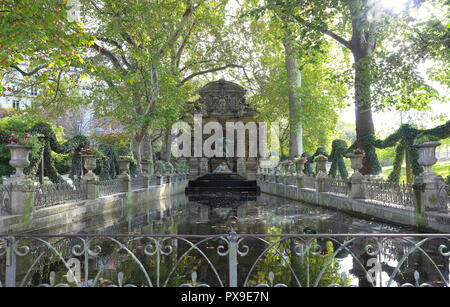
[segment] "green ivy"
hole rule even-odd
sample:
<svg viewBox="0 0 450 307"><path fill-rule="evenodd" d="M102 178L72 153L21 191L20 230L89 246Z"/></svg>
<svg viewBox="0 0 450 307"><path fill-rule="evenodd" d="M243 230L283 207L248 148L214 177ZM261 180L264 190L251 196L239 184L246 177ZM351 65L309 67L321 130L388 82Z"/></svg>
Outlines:
<svg viewBox="0 0 450 307"><path fill-rule="evenodd" d="M313 175L312 165L313 161L312 154L306 151L307 152L302 153L301 157L305 157L307 158L307 162L304 165L304 169L303 171L305 174L310 176Z"/></svg>
<svg viewBox="0 0 450 307"><path fill-rule="evenodd" d="M345 180L348 176L348 172L345 165L344 158L346 153L348 149L348 147L347 143L343 140L337 139L339 140L334 140L332 143L332 149L331 153L329 157L329 161L332 163L329 172L329 176L333 177L334 178L337 174L338 169L339 171L340 177Z"/></svg>
<svg viewBox="0 0 450 307"><path fill-rule="evenodd" d="M396 156L394 160L393 169L389 175L388 180L396 182L399 182L401 167L405 152L408 152L409 160L409 164L407 167L411 169L414 176L420 175L423 171L423 167L418 164L418 151L413 147L414 143L420 142L420 139L442 139L450 137L450 121L447 121L446 123L431 129L417 129L407 124L402 125L397 131L387 137L383 140L376 139L373 135L368 135L364 140L366 145L370 150L366 152L366 155L370 157L376 157L375 152L375 148L382 149L389 147L396 146ZM377 159L371 159L374 163L378 163L375 167L379 168L381 173L381 165L380 167ZM351 146L354 147L355 143Z"/></svg>

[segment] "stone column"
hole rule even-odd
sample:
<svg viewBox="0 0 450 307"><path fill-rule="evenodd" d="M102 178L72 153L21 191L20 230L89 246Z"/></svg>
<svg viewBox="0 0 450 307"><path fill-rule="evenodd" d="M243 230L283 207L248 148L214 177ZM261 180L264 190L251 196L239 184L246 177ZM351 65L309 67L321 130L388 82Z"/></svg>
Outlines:
<svg viewBox="0 0 450 307"><path fill-rule="evenodd" d="M28 179L23 179L21 180L17 180L11 184L11 199L10 197L11 204L11 215L20 215L24 216L24 220L30 219L34 210L35 187L32 181ZM7 179L4 184L9 184Z"/></svg>
<svg viewBox="0 0 450 307"><path fill-rule="evenodd" d="M99 197L99 190L98 186L99 182L97 178L92 178L94 179L81 179L85 181L86 181L87 189L87 199L95 199Z"/></svg>
<svg viewBox="0 0 450 307"><path fill-rule="evenodd" d="M349 177L350 187L348 197L348 198L353 199L363 199L365 198L364 187L364 176L357 170L356 169L350 178Z"/></svg>
<svg viewBox="0 0 450 307"><path fill-rule="evenodd" d="M317 192L326 192L328 191L326 183L326 181L328 178L325 172L321 171L320 170L316 176L316 178L315 187Z"/></svg>
<svg viewBox="0 0 450 307"><path fill-rule="evenodd" d="M303 187L302 182L305 175L303 171L304 167L304 163L302 163L298 162L297 165L296 173L297 181L297 186L298 188L302 188Z"/></svg>
<svg viewBox="0 0 450 307"><path fill-rule="evenodd" d="M256 180L256 170L258 166L257 165L257 161L255 157L248 157L245 166L245 172L247 180Z"/></svg>
<svg viewBox="0 0 450 307"><path fill-rule="evenodd" d="M415 192L415 206L417 212L424 213L425 211L448 210L447 205L447 193L445 187L445 183L444 179L440 176L436 174L422 173L421 175L416 177L413 187Z"/></svg>
<svg viewBox="0 0 450 307"><path fill-rule="evenodd" d="M195 179L199 174L199 167L200 163L199 158L194 157L190 157L192 158L189 158L189 164L188 162L189 168L189 174L188 172L189 179Z"/></svg>
<svg viewBox="0 0 450 307"><path fill-rule="evenodd" d="M203 158L200 158L199 166L200 170L200 176L202 176L208 173L209 173L208 163L208 159L205 157L201 157Z"/></svg>
<svg viewBox="0 0 450 307"><path fill-rule="evenodd" d="M148 173L146 173L143 175L144 179L144 188L147 189L151 186L151 176L148 175Z"/></svg>
<svg viewBox="0 0 450 307"><path fill-rule="evenodd" d="M239 157L238 159L237 157L237 168L236 168L238 175L243 176L241 177L247 178L246 170L245 159L243 157Z"/></svg>

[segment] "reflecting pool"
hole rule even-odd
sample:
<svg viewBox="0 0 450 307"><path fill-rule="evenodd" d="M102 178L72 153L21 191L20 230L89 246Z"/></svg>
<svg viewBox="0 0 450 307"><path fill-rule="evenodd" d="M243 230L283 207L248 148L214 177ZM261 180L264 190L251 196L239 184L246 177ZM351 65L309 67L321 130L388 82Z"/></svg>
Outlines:
<svg viewBox="0 0 450 307"><path fill-rule="evenodd" d="M93 216L83 224L83 229L64 238L61 230L49 229L40 233L56 233L51 237L44 238L16 237L16 243L23 255L17 257L17 273L16 284L27 285L49 284L106 286L114 285L159 286L199 285L220 286L391 286L411 285L448 286L450 246L449 238L445 236L414 235L417 229L401 227L289 200L262 194L255 200L235 199L214 197L193 201L182 195L165 201L164 206L157 206L153 209L128 208L107 218ZM1 264L0 281L4 282L5 270ZM0 254L0 260L5 262L4 253ZM83 236L83 234L98 234L94 236Z"/></svg>

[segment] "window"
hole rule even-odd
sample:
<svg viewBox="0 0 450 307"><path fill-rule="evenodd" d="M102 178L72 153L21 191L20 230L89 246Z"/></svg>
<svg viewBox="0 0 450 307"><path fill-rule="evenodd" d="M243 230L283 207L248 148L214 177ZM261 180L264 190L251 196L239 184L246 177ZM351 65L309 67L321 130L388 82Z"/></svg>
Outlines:
<svg viewBox="0 0 450 307"><path fill-rule="evenodd" d="M37 96L37 88L36 87L32 87L30 90L30 95L33 96Z"/></svg>
<svg viewBox="0 0 450 307"><path fill-rule="evenodd" d="M12 106L14 109L18 109L20 108L20 104L18 100L13 100L12 105Z"/></svg>

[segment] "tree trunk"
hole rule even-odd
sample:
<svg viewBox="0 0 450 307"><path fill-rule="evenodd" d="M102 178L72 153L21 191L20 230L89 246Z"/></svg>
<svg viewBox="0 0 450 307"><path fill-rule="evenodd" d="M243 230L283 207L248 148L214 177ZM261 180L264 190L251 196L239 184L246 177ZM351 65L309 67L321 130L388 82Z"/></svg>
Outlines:
<svg viewBox="0 0 450 307"><path fill-rule="evenodd" d="M355 74L354 78L355 84L355 117L357 146L366 152L363 162L363 168L359 171L363 174L376 174L381 171L374 146L367 146L365 140L368 135L374 135L375 131L372 117L371 102L371 90L370 57L372 56L376 46L376 41L368 35L368 33L360 29L361 16L355 15L352 21L352 32L351 49L355 62Z"/></svg>
<svg viewBox="0 0 450 307"><path fill-rule="evenodd" d="M144 138L145 133L145 129L144 131L136 132L133 136L131 143L131 149L133 154L137 161L137 166L136 166L138 173L142 172L140 161L142 154L142 153L141 149Z"/></svg>
<svg viewBox="0 0 450 307"><path fill-rule="evenodd" d="M289 157L292 159L302 154L302 126L299 120L299 113L301 109L300 100L297 96L296 91L301 85L301 72L298 68L298 64L292 49L290 39L285 39L284 43L285 53L285 65L289 82L289 120L290 124L289 141Z"/></svg>
<svg viewBox="0 0 450 307"><path fill-rule="evenodd" d="M153 155L154 157L153 150L152 139L150 131L146 131L144 135L142 153L143 151L143 156L147 157L149 161L149 169L147 170L149 175L153 175L154 173L154 162Z"/></svg>
<svg viewBox="0 0 450 307"><path fill-rule="evenodd" d="M161 158L163 160L167 162L170 162L171 154L171 127L169 126L168 125L165 129L164 133L163 150L163 154Z"/></svg>

